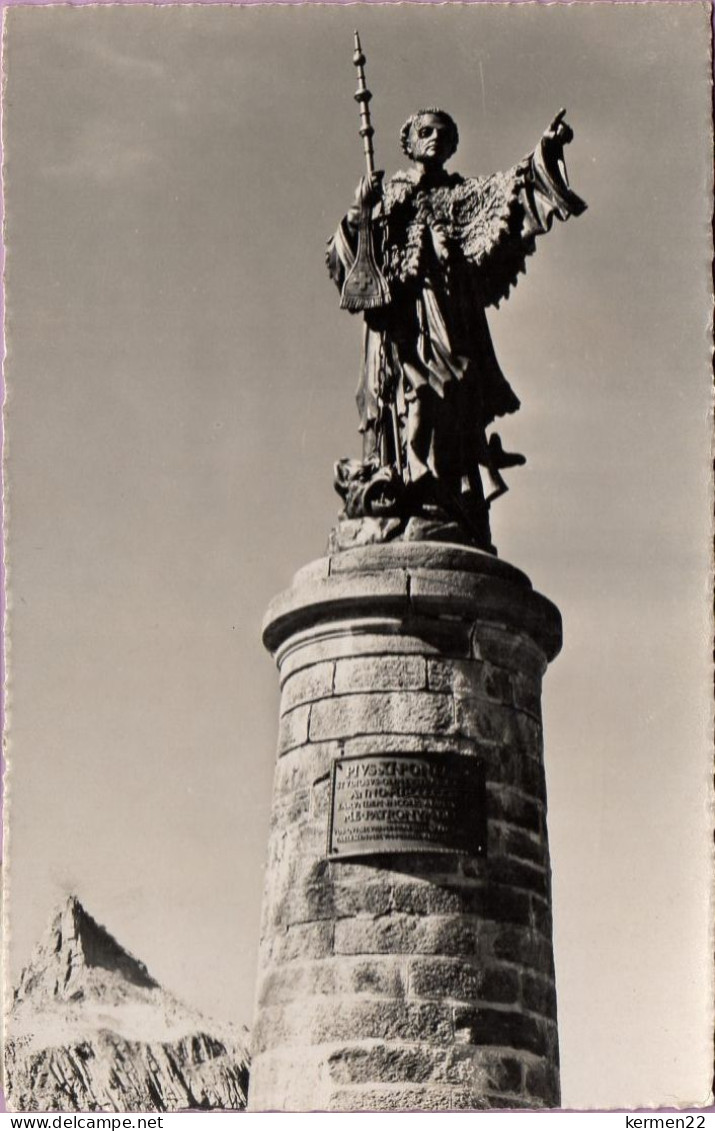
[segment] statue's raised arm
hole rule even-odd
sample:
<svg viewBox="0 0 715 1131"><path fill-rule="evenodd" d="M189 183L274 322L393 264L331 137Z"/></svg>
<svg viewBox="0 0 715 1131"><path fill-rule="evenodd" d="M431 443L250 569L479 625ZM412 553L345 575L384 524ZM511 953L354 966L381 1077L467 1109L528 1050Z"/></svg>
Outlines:
<svg viewBox="0 0 715 1131"><path fill-rule="evenodd" d="M578 216L586 209L586 203L570 188L565 162L564 147L573 141L574 135L572 128L565 120L566 110L561 109L543 135L531 159L535 189L550 202L558 219L565 220L571 215Z"/></svg>
<svg viewBox="0 0 715 1131"><path fill-rule="evenodd" d="M444 169L459 144L457 124L444 111L430 107L411 116L401 131L402 148L414 166L383 183L381 174L370 171L359 183L355 201L328 245L328 271L341 290L354 270L367 217L377 266L388 292L385 301L364 309L365 328L358 398L364 444L363 461L343 460L336 467L336 486L346 503L335 537L338 545L403 537L463 541L493 552L488 513L490 502L507 490L501 471L524 461L523 456L504 452L499 435L486 433L495 418L517 411L520 402L497 362L484 310L508 296L541 234L550 230L554 220L581 214L587 206L569 187L563 151L574 135L561 109L532 153L507 172L469 179Z"/></svg>
<svg viewBox="0 0 715 1131"><path fill-rule="evenodd" d="M483 178L466 179L467 196L471 198L472 225L464 224L465 253L481 260L484 277L484 297L486 305L498 305L525 270L527 258L536 250L536 238L550 230L555 218L564 221L585 211L586 203L570 188L563 148L573 140L573 131L565 119L566 110L561 109L540 139L534 151L510 170Z"/></svg>

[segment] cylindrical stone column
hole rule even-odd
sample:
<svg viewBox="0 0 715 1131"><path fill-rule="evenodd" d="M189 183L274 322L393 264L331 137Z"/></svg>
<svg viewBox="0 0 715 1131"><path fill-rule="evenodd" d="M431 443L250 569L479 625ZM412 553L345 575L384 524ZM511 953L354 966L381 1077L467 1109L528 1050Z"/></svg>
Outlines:
<svg viewBox="0 0 715 1131"><path fill-rule="evenodd" d="M481 551L433 543L399 543L355 548L318 561L297 573L292 588L271 604L263 640L276 657L281 679L280 731L263 909L249 1110L448 1110L558 1107L559 1089L549 861L540 702L542 674L562 644L560 615L519 570ZM483 810L472 818L486 828L485 850L469 852L396 851L341 860L328 854L336 761L379 754L417 758L437 772L457 755L478 760L485 783Z"/></svg>

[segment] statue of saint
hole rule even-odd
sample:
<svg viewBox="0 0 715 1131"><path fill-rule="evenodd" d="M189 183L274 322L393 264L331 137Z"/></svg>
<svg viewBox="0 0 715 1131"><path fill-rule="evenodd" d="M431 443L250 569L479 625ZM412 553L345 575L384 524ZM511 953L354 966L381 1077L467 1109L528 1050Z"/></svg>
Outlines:
<svg viewBox="0 0 715 1131"><path fill-rule="evenodd" d="M364 338L357 398L364 444L362 461L342 460L336 467L336 487L345 500L344 519L375 519L363 540L403 537L464 541L493 553L488 516L490 502L507 489L500 471L523 461L525 457L504 452L498 434L486 435L496 418L517 411L520 401L499 367L484 311L507 296L536 246L536 237L550 230L553 220L580 214L587 206L569 187L562 151L574 136L561 110L532 154L506 172L470 179L444 169L459 145L457 125L447 113L431 107L414 113L401 129L402 148L414 166L384 182L380 171L361 178L354 203L328 245L327 261L331 277L342 290L356 260L361 219L369 215L375 265L385 291L383 299L364 309Z"/></svg>

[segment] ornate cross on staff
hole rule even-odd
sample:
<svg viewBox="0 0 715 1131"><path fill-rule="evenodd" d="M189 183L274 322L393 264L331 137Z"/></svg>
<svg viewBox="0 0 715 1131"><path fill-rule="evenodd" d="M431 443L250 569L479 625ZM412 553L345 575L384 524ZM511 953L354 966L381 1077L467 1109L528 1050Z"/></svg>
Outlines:
<svg viewBox="0 0 715 1131"><path fill-rule="evenodd" d="M361 203L357 249L354 263L345 280L341 296L341 308L355 312L385 305L390 302L389 288L375 260L372 232L372 206ZM357 70L358 86L354 97L360 108L360 135L363 139L368 180L374 173L374 153L372 140L374 132L370 117L369 105L372 95L366 84L364 66L366 59L362 51L358 32L354 31L355 41L353 62Z"/></svg>

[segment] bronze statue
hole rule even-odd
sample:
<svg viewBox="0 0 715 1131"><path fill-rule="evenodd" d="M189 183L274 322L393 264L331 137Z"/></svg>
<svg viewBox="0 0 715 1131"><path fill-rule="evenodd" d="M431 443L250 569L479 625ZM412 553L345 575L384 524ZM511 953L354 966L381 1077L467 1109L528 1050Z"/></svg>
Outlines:
<svg viewBox="0 0 715 1131"><path fill-rule="evenodd" d="M414 166L383 183L383 173L373 171L372 134L361 52L356 33L357 91L368 170L357 187L355 201L328 245L329 273L343 293L343 307L364 313L364 334L358 401L364 444L363 461L343 460L336 466L336 487L345 500L342 531L333 533L339 544L400 538L429 538L465 542L493 552L488 517L490 503L507 489L501 474L503 468L525 462L523 456L504 452L498 433L486 434L495 418L517 411L520 402L498 365L484 310L507 297L541 235L551 228L554 217L565 220L584 211L586 204L569 188L562 151L574 136L561 109L531 154L507 172L469 179L444 169L459 145L457 125L447 113L434 107L413 113L401 131L402 148Z"/></svg>

